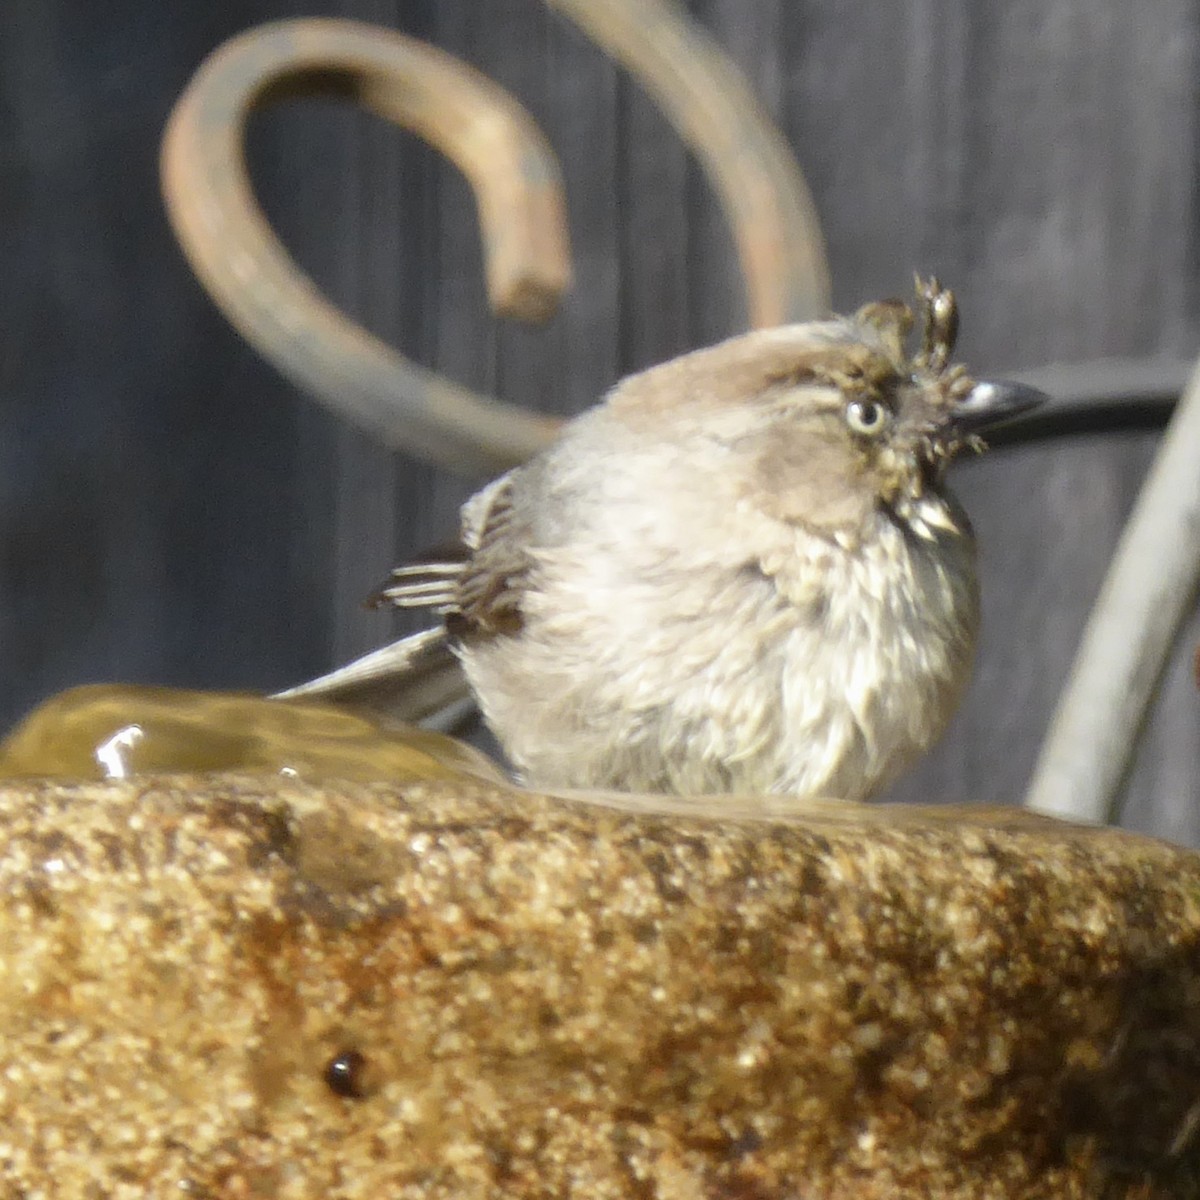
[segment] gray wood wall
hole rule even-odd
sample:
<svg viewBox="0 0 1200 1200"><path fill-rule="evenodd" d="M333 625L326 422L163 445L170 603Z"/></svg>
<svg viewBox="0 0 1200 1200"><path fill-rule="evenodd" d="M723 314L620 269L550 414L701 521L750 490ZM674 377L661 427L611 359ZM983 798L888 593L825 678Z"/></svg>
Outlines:
<svg viewBox="0 0 1200 1200"><path fill-rule="evenodd" d="M157 141L170 105L203 55L225 37L265 18L318 13L373 20L429 40L479 67L523 99L559 150L569 194L577 285L560 315L542 331L497 324L486 313L472 203L464 182L422 145L364 116L308 103L259 120L252 133L253 167L264 204L298 258L340 305L417 359L464 383L540 409L576 413L623 373L742 328L744 313L729 237L706 185L656 110L610 62L536 0L4 0L0 20L0 725L68 684L113 679L208 687L272 688L302 678L385 639L398 624L359 605L393 562L445 535L472 483L384 453L279 381L227 328L187 271L165 223L156 182ZM964 359L982 372L1117 355L1188 357L1199 350L1197 192L1200 10L1182 0L1007 0L926 0L869 6L842 0L692 0L689 6L735 57L790 140L809 178L827 237L839 307L907 291L914 268L937 272L961 295ZM945 742L896 797L1008 802L1019 796L1105 565L1154 447L1153 435L1129 434L998 451L957 469L957 486L983 541L985 635L974 689ZM1192 622L1147 736L1126 811L1126 824L1200 844L1200 701L1186 665L1200 628Z"/></svg>

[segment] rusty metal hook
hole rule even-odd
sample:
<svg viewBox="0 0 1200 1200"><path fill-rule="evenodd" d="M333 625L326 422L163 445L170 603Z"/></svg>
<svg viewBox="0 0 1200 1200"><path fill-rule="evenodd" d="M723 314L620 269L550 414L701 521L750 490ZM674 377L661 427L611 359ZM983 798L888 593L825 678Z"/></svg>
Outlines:
<svg viewBox="0 0 1200 1200"><path fill-rule="evenodd" d="M290 379L394 448L405 449L459 470L495 472L522 462L554 438L557 422L470 392L409 361L348 320L323 298L273 235L254 197L244 161L243 135L250 111L276 100L311 94L342 95L430 141L449 156L469 179L478 202L490 302L497 313L533 320L548 316L568 282L570 268L562 187L554 155L529 115L498 85L441 51L388 30L350 21L303 19L263 25L224 44L202 65L174 109L163 140L162 179L170 219L195 271L233 324Z"/></svg>
<svg viewBox="0 0 1200 1200"><path fill-rule="evenodd" d="M830 304L830 277L818 217L802 174L789 147L724 51L674 0L545 0L546 5L567 15L643 84L681 137L698 158L717 193L733 233L746 286L751 325L762 328L826 315Z"/></svg>

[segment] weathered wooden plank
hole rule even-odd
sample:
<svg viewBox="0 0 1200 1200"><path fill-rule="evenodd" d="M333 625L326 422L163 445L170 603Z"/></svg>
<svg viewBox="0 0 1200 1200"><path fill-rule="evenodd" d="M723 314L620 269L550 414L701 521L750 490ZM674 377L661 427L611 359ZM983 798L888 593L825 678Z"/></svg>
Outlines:
<svg viewBox="0 0 1200 1200"><path fill-rule="evenodd" d="M706 345L748 328L746 294L729 228L712 189L693 163L689 171L687 192L691 245L687 263L690 298L690 332L692 345ZM729 0L704 0L691 6L693 14L717 40L747 78L768 115L778 123L782 107L782 63L780 57L785 6L775 0L763 0L748 7Z"/></svg>
<svg viewBox="0 0 1200 1200"><path fill-rule="evenodd" d="M620 252L619 232L623 219L618 188L618 82L616 69L567 21L547 15L544 93L533 107L561 162L570 215L574 281L558 316L531 348L550 386L534 390L529 401L548 411L575 414L590 406L624 371L619 357L620 285L624 265ZM521 383L511 373L505 380L507 392L515 398Z"/></svg>

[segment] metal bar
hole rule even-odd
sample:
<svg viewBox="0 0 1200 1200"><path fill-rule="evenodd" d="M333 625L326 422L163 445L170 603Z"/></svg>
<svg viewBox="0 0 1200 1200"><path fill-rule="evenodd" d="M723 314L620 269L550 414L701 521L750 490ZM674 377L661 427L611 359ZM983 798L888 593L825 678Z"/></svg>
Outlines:
<svg viewBox="0 0 1200 1200"><path fill-rule="evenodd" d="M1195 601L1200 578L1200 364L1192 374L1120 540L1099 597L1090 616L1024 801L1029 807L1065 817L1103 821L1113 819L1148 712L1182 622Z"/></svg>
<svg viewBox="0 0 1200 1200"><path fill-rule="evenodd" d="M292 381L390 446L415 453L465 473L497 473L525 460L553 440L559 423L470 392L411 362L343 316L323 298L270 230L251 189L244 158L244 126L252 109L300 94L344 96L419 135L446 153L467 176L478 201L491 306L502 314L537 320L549 314L570 279L563 192L552 152L528 114L498 85L439 50L385 29L344 20L288 20L262 26L225 43L202 65L171 114L162 150L162 179L169 215L194 269L232 323Z"/></svg>

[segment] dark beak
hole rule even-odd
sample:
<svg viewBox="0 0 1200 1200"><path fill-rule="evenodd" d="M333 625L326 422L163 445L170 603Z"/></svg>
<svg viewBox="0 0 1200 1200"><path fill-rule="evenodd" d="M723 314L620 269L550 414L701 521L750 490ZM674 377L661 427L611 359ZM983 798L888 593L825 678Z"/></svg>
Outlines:
<svg viewBox="0 0 1200 1200"><path fill-rule="evenodd" d="M1023 384L1009 382L979 381L955 409L954 423L962 433L974 434L1003 423L1040 405L1048 399L1045 393Z"/></svg>

